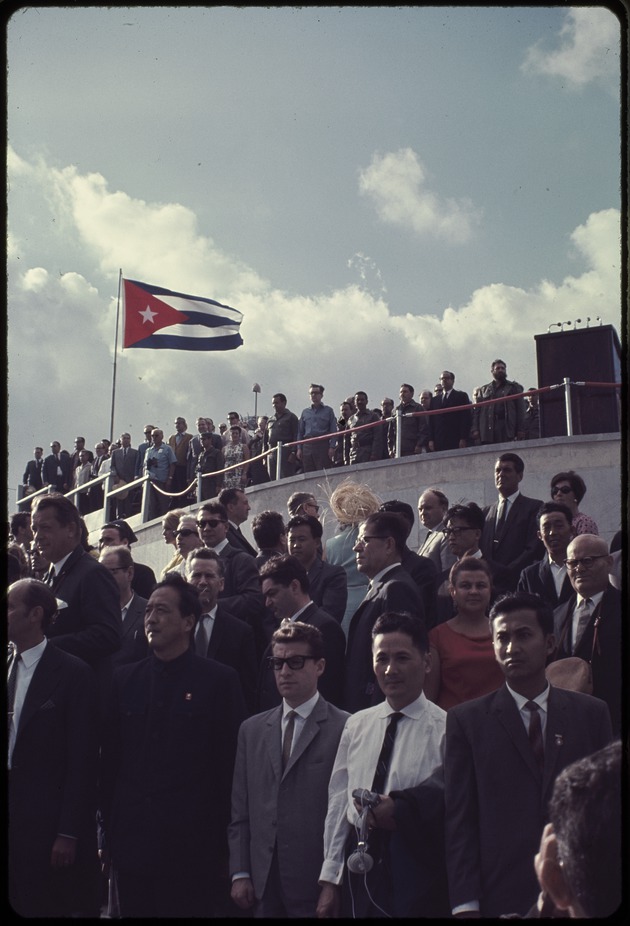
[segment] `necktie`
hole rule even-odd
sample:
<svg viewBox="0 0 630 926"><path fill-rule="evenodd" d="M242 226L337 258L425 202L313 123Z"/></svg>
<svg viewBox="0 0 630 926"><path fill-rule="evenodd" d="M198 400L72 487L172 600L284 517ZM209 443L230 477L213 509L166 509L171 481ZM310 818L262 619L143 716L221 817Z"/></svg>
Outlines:
<svg viewBox="0 0 630 926"><path fill-rule="evenodd" d="M529 701L525 704L525 708L530 712L530 720L528 734L531 747L535 758L539 767L542 771L544 764L544 749L541 723L538 705L533 701Z"/></svg>
<svg viewBox="0 0 630 926"><path fill-rule="evenodd" d="M380 794L384 792L385 781L389 767L397 729L397 725L404 715L400 712L396 712L391 715L384 737L376 768L371 790Z"/></svg>
<svg viewBox="0 0 630 926"><path fill-rule="evenodd" d="M205 658L207 654L208 644L208 636L206 631L204 619L205 615L202 615L199 621L198 629L195 638L195 650L196 654Z"/></svg>
<svg viewBox="0 0 630 926"><path fill-rule="evenodd" d="M285 769L290 757L293 739L296 713L296 712L292 710L287 713L287 722L284 735L282 747L282 769Z"/></svg>
<svg viewBox="0 0 630 926"><path fill-rule="evenodd" d="M46 573L43 581L50 587L53 587L56 576L55 570L53 565L51 565Z"/></svg>
<svg viewBox="0 0 630 926"><path fill-rule="evenodd" d="M21 659L20 655L16 654L11 665L7 683L7 700L8 722L8 727L10 732L13 717L17 680L18 665Z"/></svg>
<svg viewBox="0 0 630 926"><path fill-rule="evenodd" d="M586 629L590 621L592 614L592 608L593 604L592 599L588 598L588 599L583 600L577 610L579 615L573 650L575 652Z"/></svg>

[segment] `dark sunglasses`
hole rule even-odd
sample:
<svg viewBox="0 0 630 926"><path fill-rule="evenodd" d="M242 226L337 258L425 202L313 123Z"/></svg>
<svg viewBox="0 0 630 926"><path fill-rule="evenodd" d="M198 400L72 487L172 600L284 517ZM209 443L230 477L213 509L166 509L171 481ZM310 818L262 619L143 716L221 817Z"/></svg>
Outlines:
<svg viewBox="0 0 630 926"><path fill-rule="evenodd" d="M551 495L561 494L566 495L573 491L571 487L565 486L556 486L551 489Z"/></svg>
<svg viewBox="0 0 630 926"><path fill-rule="evenodd" d="M203 519L197 521L198 526L203 529L203 528L208 527L213 529L217 527L220 523L228 523L223 519Z"/></svg>
<svg viewBox="0 0 630 926"><path fill-rule="evenodd" d="M285 663L292 670L298 670L303 669L307 659L317 659L313 656L299 655L294 655L286 658L274 657L268 657L267 663L269 668L277 671L281 671Z"/></svg>
<svg viewBox="0 0 630 926"><path fill-rule="evenodd" d="M194 530L190 529L183 529L174 531L175 536L188 537L192 535L198 536L198 532Z"/></svg>

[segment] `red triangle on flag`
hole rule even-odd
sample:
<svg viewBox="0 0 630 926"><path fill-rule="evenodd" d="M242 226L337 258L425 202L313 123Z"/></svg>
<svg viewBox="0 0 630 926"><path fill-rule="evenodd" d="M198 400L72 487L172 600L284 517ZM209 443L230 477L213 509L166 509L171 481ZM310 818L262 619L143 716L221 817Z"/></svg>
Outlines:
<svg viewBox="0 0 630 926"><path fill-rule="evenodd" d="M123 348L129 347L162 329L186 321L189 317L184 313L177 310L149 292L128 280L124 280L124 303L125 307L124 338Z"/></svg>

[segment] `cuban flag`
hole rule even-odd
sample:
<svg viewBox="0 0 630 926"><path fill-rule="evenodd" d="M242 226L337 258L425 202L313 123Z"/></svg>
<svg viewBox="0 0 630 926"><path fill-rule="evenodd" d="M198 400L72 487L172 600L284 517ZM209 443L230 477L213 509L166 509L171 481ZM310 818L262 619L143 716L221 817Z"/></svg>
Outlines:
<svg viewBox="0 0 630 926"><path fill-rule="evenodd" d="M179 293L141 282L125 279L123 292L124 304L124 333L123 348L137 348L212 351L231 350L243 344L239 331L243 316L241 312L211 299Z"/></svg>

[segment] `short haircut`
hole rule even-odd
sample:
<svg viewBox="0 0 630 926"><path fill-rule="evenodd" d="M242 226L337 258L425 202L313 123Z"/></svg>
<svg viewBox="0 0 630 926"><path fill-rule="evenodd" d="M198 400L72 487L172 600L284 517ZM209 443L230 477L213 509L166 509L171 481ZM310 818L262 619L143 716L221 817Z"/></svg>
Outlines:
<svg viewBox="0 0 630 926"><path fill-rule="evenodd" d="M428 634L424 620L405 612L386 612L377 618L372 629L372 642L378 634L400 632L410 636L415 647L421 652L425 654L429 651L429 641Z"/></svg>
<svg viewBox="0 0 630 926"><path fill-rule="evenodd" d="M545 514L558 513L564 515L569 525L571 525L573 516L571 510L564 504L556 502L545 502L537 512L536 516L537 524L540 529L541 519Z"/></svg>
<svg viewBox="0 0 630 926"><path fill-rule="evenodd" d="M507 615L519 610L529 610L535 613L539 624L544 634L548 635L554 633L554 623L553 610L549 604L536 594L521 591L502 595L496 600L490 611L489 617L491 624L498 617Z"/></svg>
<svg viewBox="0 0 630 926"><path fill-rule="evenodd" d="M41 511L50 510L60 525L65 526L75 525L80 535L81 525L81 521L79 512L76 506L68 499L63 495L59 493L52 493L37 497L33 502L31 513L32 516Z"/></svg>
<svg viewBox="0 0 630 926"><path fill-rule="evenodd" d="M27 528L30 524L31 516L29 512L17 512L11 515L9 527L10 533L14 538L19 530Z"/></svg>
<svg viewBox="0 0 630 926"><path fill-rule="evenodd" d="M202 607L197 589L193 585L189 584L183 576L178 573L172 572L168 572L161 581L154 586L152 593L160 589L167 588L171 588L177 592L179 600L179 609L183 617L192 615L194 618L193 630L202 613Z"/></svg>
<svg viewBox="0 0 630 926"><path fill-rule="evenodd" d="M491 368L492 368L497 364L501 364L507 367L507 365L505 361L501 359L496 359L492 361Z"/></svg>
<svg viewBox="0 0 630 926"><path fill-rule="evenodd" d="M233 487L222 489L218 497L218 502L227 508L227 506L236 502L240 494L244 494L244 489Z"/></svg>
<svg viewBox="0 0 630 926"><path fill-rule="evenodd" d="M298 527L305 526L309 528L314 539L320 540L324 532L321 522L313 516L309 515L296 515L289 520L287 524L287 534L293 529Z"/></svg>
<svg viewBox="0 0 630 926"><path fill-rule="evenodd" d="M311 383L309 387L309 390L313 389L321 391L323 395L324 391L324 386L320 384Z"/></svg>
<svg viewBox="0 0 630 926"><path fill-rule="evenodd" d="M521 457L515 453L509 452L504 452L498 458L498 462L513 463L518 474L524 474L525 464Z"/></svg>
<svg viewBox="0 0 630 926"><path fill-rule="evenodd" d="M286 404L287 400L286 396L283 393L279 392L277 393L273 394L272 399L278 399L282 402Z"/></svg>
<svg viewBox="0 0 630 926"><path fill-rule="evenodd" d="M397 553L402 556L404 551L408 534L407 526L403 518L398 514L380 511L371 515L363 522L366 528L372 530L378 535L382 537L393 537Z"/></svg>
<svg viewBox="0 0 630 926"><path fill-rule="evenodd" d="M295 492L290 497L287 503L287 508L290 516L294 516L297 515L300 509L305 502L308 502L314 498L313 493Z"/></svg>
<svg viewBox="0 0 630 926"><path fill-rule="evenodd" d="M366 399L366 403L368 400L368 396L366 392L362 390L357 390L355 393L355 397L358 396L362 396Z"/></svg>
<svg viewBox="0 0 630 926"><path fill-rule="evenodd" d="M441 507L448 509L449 502L447 495L439 489L434 487L429 487L431 488L426 489L422 494L429 492L435 495L437 498Z"/></svg>
<svg viewBox="0 0 630 926"><path fill-rule="evenodd" d="M407 383L402 383L400 387L400 389L405 388L409 389L412 395L415 393L414 387Z"/></svg>
<svg viewBox="0 0 630 926"><path fill-rule="evenodd" d="M487 562L482 558L470 556L465 556L452 565L449 574L449 583L451 587L455 587L457 578L462 571L479 572L483 572L487 577L490 583L490 587L492 588L493 579L491 570Z"/></svg>
<svg viewBox="0 0 630 926"><path fill-rule="evenodd" d="M576 497L578 504L580 503L586 493L586 485L582 477L573 471L557 473L552 479L550 485L552 490L558 482L568 481Z"/></svg>
<svg viewBox="0 0 630 926"><path fill-rule="evenodd" d="M211 560L217 562L219 574L223 579L225 576L225 563L216 551L205 547L196 547L189 555L186 560L187 572L190 572L193 559L204 560Z"/></svg>
<svg viewBox="0 0 630 926"><path fill-rule="evenodd" d="M253 518L251 525L252 533L256 544L260 550L270 549L278 545L282 536L286 534L286 527L281 513L271 510L267 510L260 513Z"/></svg>
<svg viewBox="0 0 630 926"><path fill-rule="evenodd" d="M472 529L483 531L485 520L485 516L483 511L474 501L466 504L457 504L448 508L445 518L446 522L455 517L464 520L467 526Z"/></svg>
<svg viewBox="0 0 630 926"><path fill-rule="evenodd" d="M224 505L217 501L218 502L205 502L198 511L198 514L206 512L226 521L228 520L227 510Z"/></svg>
<svg viewBox="0 0 630 926"><path fill-rule="evenodd" d="M622 750L620 739L602 749L567 766L556 778L549 806L549 816L556 836L558 856L568 887L583 908L586 918L610 918L620 907L622 899L622 801L621 792L622 770L621 766Z"/></svg>
<svg viewBox="0 0 630 926"><path fill-rule="evenodd" d="M272 634L271 641L271 647L275 644L304 643L308 646L310 654L317 660L324 658L325 654L325 647L323 635L319 629L313 625L297 621L283 621L280 627Z"/></svg>
<svg viewBox="0 0 630 926"><path fill-rule="evenodd" d="M23 604L29 611L36 607L41 607L43 612L43 616L41 625L42 631L46 634L49 629L58 610L56 598L49 586L41 580L31 577L26 577L19 580L19 587L23 592Z"/></svg>
<svg viewBox="0 0 630 926"><path fill-rule="evenodd" d="M131 552L128 546L122 545L116 546L107 546L102 548L99 560L106 556L113 554L117 556L118 565L125 568L134 567L134 562Z"/></svg>
<svg viewBox="0 0 630 926"><path fill-rule="evenodd" d="M412 506L405 502L397 500L390 500L382 503L379 510L383 512L390 512L398 514L404 517L409 526L410 531L415 522L415 516Z"/></svg>
<svg viewBox="0 0 630 926"><path fill-rule="evenodd" d="M275 557L267 561L260 569L261 584L265 579L269 579L275 583L287 588L293 580L297 579L304 594L308 593L310 586L308 575L303 565L292 555L287 554Z"/></svg>

